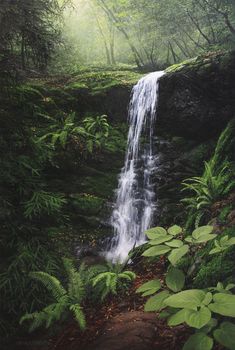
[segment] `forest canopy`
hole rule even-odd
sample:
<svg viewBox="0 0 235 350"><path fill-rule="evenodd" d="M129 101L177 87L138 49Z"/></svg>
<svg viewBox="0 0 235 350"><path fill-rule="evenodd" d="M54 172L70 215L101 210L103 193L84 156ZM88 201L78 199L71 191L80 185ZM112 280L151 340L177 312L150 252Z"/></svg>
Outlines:
<svg viewBox="0 0 235 350"><path fill-rule="evenodd" d="M204 52L233 48L235 40L235 7L234 0L180 0L141 0L137 1L129 0L37 0L16 1L2 0L0 11L0 22L1 58L10 57L12 61L23 69L31 67L42 70L47 67L53 55L54 61L50 65L51 70L58 67L62 70L75 70L81 66L89 64L103 65L128 64L148 68L161 68L195 56Z"/></svg>

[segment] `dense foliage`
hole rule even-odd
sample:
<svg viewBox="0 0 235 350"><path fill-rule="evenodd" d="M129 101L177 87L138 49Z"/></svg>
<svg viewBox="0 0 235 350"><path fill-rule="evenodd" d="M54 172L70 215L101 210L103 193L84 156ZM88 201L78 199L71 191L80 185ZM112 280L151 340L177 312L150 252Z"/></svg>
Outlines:
<svg viewBox="0 0 235 350"><path fill-rule="evenodd" d="M74 1L77 6L77 15L69 14L64 36L70 41L70 47L74 48L74 53L71 58L74 65L81 65L85 62L93 63L106 61L108 65L120 63L134 64L141 68L153 69L179 62L203 52L233 47L235 38L235 12L233 0L222 1L218 0L185 0L181 1L169 0L141 0L137 2L132 0L88 0ZM74 55L79 56L79 60L74 59Z"/></svg>
<svg viewBox="0 0 235 350"><path fill-rule="evenodd" d="M45 69L52 54L53 50L60 40L61 23L63 11L69 1L45 0L40 0L12 1L2 0L0 8L0 52L1 68L4 69L4 65L13 66L24 69L32 67L36 67L40 69Z"/></svg>
<svg viewBox="0 0 235 350"><path fill-rule="evenodd" d="M189 289L192 284L192 279L195 274L199 248L211 241L215 240L215 248L210 250L208 254L218 254L227 250L235 244L235 237L224 236L220 240L220 245L216 239L217 235L213 233L213 226L205 226L199 227L193 231L191 235L184 237L183 232L181 227L175 225L166 230L160 226L146 231L151 248L148 248L142 255L146 257L156 257L168 254L167 257L170 265L165 278L164 284L159 280L153 280L146 283L137 289L137 293L141 293L143 297L152 295L145 304L145 312L151 312L155 311L160 313L158 317L167 318L168 326L175 326L184 323L197 330L195 334L189 337L183 348L185 350L190 349L194 349L198 350L202 349L209 350L213 348L213 338L228 349L234 349L234 344L232 333L235 325L227 320L228 317L232 318L235 317L235 311L234 307L235 299L235 295L230 292L234 289L235 284L231 283L225 286L219 281L215 287L207 285L205 289ZM189 256L190 264L187 271L178 268L180 260L187 255ZM199 262L203 264L205 261L202 256ZM164 289L156 294L160 289Z"/></svg>

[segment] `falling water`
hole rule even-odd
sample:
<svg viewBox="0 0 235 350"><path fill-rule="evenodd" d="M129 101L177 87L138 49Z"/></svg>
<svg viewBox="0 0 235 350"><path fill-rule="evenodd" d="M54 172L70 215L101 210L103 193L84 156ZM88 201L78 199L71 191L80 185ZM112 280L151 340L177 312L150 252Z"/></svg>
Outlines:
<svg viewBox="0 0 235 350"><path fill-rule="evenodd" d="M124 167L121 172L117 191L116 200L111 219L111 223L114 230L114 236L107 258L113 261L119 261L123 262L127 257L130 250L134 247L143 244L145 241L144 231L149 228L152 222L155 208L155 195L152 180L152 175L156 166L156 161L157 157L154 153L153 140L153 132L155 121L159 87L158 80L165 73L161 71L148 74L143 78L134 86L129 107L129 125L128 144Z"/></svg>

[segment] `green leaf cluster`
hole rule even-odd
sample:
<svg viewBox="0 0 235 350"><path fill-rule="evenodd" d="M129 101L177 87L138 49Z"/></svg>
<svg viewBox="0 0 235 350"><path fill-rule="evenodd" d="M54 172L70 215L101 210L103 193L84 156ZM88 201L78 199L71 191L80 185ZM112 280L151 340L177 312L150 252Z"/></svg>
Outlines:
<svg viewBox="0 0 235 350"><path fill-rule="evenodd" d="M146 250L142 255L146 257L155 257L163 255L168 254L167 257L170 263L175 267L183 257L190 252L190 246L201 244L203 244L211 240L215 239L217 235L213 234L213 226L203 226L198 228L193 231L191 236L184 238L179 239L177 236L181 235L183 231L181 227L175 225L166 230L161 227L152 228L146 231L146 235L149 239L149 244L151 247Z"/></svg>
<svg viewBox="0 0 235 350"><path fill-rule="evenodd" d="M211 350L215 340L229 349L234 349L234 341L226 339L227 335L232 333L235 325L230 322L222 322L220 328L216 328L221 317L235 317L235 296L231 291L235 286L234 284L228 284L225 288L222 283L218 283L216 287L203 289L192 289L184 290L185 286L186 277L183 271L175 267L186 254L195 254L195 248L214 240L218 236L213 231L213 226L201 226L194 230L191 235L184 238L182 234L182 230L179 226L175 225L167 230L161 227L152 228L146 232L151 247L144 252L143 256L154 256L166 255L171 265L165 277L165 282L156 279L145 283L137 289L136 293L141 293L143 297L150 296L145 305L145 312L160 312L159 317L163 318L167 318L168 325L173 327L184 323L196 330L196 333L191 336L184 345L183 349L202 349ZM210 254L219 253L227 249L235 243L233 238L226 235L219 240L219 244L215 240L217 250L211 249Z"/></svg>
<svg viewBox="0 0 235 350"><path fill-rule="evenodd" d="M214 241L215 247L211 250L209 254L212 255L212 254L221 253L225 251L229 248L235 245L235 237L228 238L230 237L227 235L226 235L221 238L217 240L217 239Z"/></svg>

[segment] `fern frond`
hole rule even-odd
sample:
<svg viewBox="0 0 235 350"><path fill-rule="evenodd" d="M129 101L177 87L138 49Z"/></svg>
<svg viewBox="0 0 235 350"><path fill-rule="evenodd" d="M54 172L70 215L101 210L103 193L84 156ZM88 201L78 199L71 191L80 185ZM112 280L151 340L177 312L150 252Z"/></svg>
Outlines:
<svg viewBox="0 0 235 350"><path fill-rule="evenodd" d="M29 276L42 283L51 293L54 298L58 301L65 295L66 295L66 291L63 287L59 280L56 277L52 276L45 272L40 272L42 271L38 272L31 272L29 275Z"/></svg>
<svg viewBox="0 0 235 350"><path fill-rule="evenodd" d="M116 295L117 293L117 289L118 275L112 275L109 282L109 286L110 292Z"/></svg>
<svg viewBox="0 0 235 350"><path fill-rule="evenodd" d="M130 280L134 280L136 278L136 274L134 272L130 271L124 271L123 273L119 274L119 277L122 278L122 275L125 275L125 279L127 276ZM124 276L123 277L124 279Z"/></svg>
<svg viewBox="0 0 235 350"><path fill-rule="evenodd" d="M31 321L29 328L29 332L33 332L36 329L42 326L46 321L46 314L42 311L40 312L36 312L29 314L28 313L21 317L20 322L21 325L24 321Z"/></svg>
<svg viewBox="0 0 235 350"><path fill-rule="evenodd" d="M71 310L74 315L75 318L79 325L82 331L83 330L86 328L86 322L84 313L80 305L81 304L72 304L69 309Z"/></svg>
<svg viewBox="0 0 235 350"><path fill-rule="evenodd" d="M71 300L72 300L77 303L81 302L85 295L85 288L84 283L81 276L82 274L81 272L76 270L74 265L71 259L64 258L63 261L64 266L68 277L68 294ZM81 271L82 271L83 267L80 267Z"/></svg>
<svg viewBox="0 0 235 350"><path fill-rule="evenodd" d="M98 275L94 278L93 277L92 284L94 286L96 286L102 279L106 279L108 274L111 272L105 272L103 273L102 273Z"/></svg>

